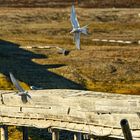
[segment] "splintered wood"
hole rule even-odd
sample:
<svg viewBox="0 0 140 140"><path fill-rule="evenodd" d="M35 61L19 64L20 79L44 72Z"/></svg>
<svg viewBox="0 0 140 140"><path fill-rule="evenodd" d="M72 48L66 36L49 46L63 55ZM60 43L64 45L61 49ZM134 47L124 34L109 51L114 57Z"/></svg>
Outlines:
<svg viewBox="0 0 140 140"><path fill-rule="evenodd" d="M32 99L28 98L28 103L23 103L20 96L19 96L13 91L0 91L0 123L4 125L11 125L31 127L44 128L59 129L72 131L80 133L87 133L91 135L98 136L105 136L117 138L123 138L123 134L121 129L120 122L123 119L128 119L129 123L132 133L133 139L140 139L140 96L133 95L133 96L129 95L125 95L106 93L96 92L90 91L72 90L56 89L51 90L33 90L28 92Z"/></svg>

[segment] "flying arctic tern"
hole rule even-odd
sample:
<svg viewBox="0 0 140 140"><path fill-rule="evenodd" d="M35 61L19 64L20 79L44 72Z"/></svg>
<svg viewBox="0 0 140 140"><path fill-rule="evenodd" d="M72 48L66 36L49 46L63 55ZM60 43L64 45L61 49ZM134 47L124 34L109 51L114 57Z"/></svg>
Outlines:
<svg viewBox="0 0 140 140"><path fill-rule="evenodd" d="M20 95L22 100L25 104L27 101L27 97L31 98L31 97L28 93L28 92L23 89L18 82L12 73L10 73L9 72L11 81L15 87L19 92L18 93L19 97Z"/></svg>
<svg viewBox="0 0 140 140"><path fill-rule="evenodd" d="M76 48L80 50L80 36L82 32L84 34L87 35L87 27L88 25L81 27L80 27L76 14L74 5L72 5L70 18L73 29L72 30L70 33L74 33L74 39L76 46Z"/></svg>

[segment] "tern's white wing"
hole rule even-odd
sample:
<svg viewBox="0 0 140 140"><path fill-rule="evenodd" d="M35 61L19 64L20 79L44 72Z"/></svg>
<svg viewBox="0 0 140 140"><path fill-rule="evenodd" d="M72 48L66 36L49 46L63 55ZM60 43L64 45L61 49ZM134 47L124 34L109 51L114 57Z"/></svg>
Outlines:
<svg viewBox="0 0 140 140"><path fill-rule="evenodd" d="M76 48L80 50L80 32L75 32L74 34L74 38L76 46Z"/></svg>
<svg viewBox="0 0 140 140"><path fill-rule="evenodd" d="M10 78L12 82L15 87L19 92L23 92L24 93L25 92L22 87L21 87L16 79L12 73L10 73Z"/></svg>
<svg viewBox="0 0 140 140"><path fill-rule="evenodd" d="M73 28L79 28L80 26L78 21L77 18L75 10L74 5L72 5L71 14L71 16L70 17Z"/></svg>

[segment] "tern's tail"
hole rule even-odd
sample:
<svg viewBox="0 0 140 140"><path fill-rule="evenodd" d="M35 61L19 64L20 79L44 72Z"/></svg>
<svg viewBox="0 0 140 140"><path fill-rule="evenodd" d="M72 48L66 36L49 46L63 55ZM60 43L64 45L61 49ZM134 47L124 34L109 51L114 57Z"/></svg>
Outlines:
<svg viewBox="0 0 140 140"><path fill-rule="evenodd" d="M87 25L83 27L82 26L81 31L82 33L87 35L88 34L87 30L87 26L89 25Z"/></svg>

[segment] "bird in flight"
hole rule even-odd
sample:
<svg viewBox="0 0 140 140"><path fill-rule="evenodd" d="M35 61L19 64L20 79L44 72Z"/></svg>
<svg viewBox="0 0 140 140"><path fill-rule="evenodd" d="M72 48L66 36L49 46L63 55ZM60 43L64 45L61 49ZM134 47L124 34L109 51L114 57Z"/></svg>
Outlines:
<svg viewBox="0 0 140 140"><path fill-rule="evenodd" d="M21 96L22 101L25 103L27 102L27 97L31 98L31 97L28 93L28 92L23 89L18 82L12 73L9 73L11 81L15 87L18 91L18 95Z"/></svg>
<svg viewBox="0 0 140 140"><path fill-rule="evenodd" d="M87 35L87 27L88 25L81 27L80 27L76 14L74 5L72 5L70 18L73 30L72 28L72 31L69 33L74 33L74 39L76 46L76 48L80 50L80 36L82 32L84 34Z"/></svg>

